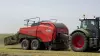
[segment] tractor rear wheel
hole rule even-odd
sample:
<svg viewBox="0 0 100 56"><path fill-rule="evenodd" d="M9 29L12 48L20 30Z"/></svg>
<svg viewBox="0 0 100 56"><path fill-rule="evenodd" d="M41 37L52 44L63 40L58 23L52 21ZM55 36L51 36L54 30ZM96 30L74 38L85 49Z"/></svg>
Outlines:
<svg viewBox="0 0 100 56"><path fill-rule="evenodd" d="M26 39L24 39L23 41L22 39L21 45L22 49L26 50L30 49L30 41Z"/></svg>
<svg viewBox="0 0 100 56"><path fill-rule="evenodd" d="M71 46L70 44L72 50L78 52L82 52L87 51L87 50L89 46L88 47L89 43L88 45L88 40L86 36L85 37L84 33L79 32L75 32L74 34L73 32L71 39L71 44L70 42Z"/></svg>
<svg viewBox="0 0 100 56"><path fill-rule="evenodd" d="M38 39L33 39L31 42L31 49L34 50L38 50L40 47L40 43Z"/></svg>

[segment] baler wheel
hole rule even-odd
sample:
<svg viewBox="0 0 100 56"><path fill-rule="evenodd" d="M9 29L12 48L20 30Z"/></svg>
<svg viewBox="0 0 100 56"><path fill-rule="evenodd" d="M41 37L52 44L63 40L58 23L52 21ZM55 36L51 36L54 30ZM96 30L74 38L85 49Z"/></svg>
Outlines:
<svg viewBox="0 0 100 56"><path fill-rule="evenodd" d="M76 32L72 34L71 41L70 45L72 50L78 52L82 52L87 51L89 46L88 47L89 43L88 45L88 39L87 38L83 33L79 32Z"/></svg>
<svg viewBox="0 0 100 56"><path fill-rule="evenodd" d="M31 42L31 48L32 50L36 50L40 49L40 43L38 39L33 39Z"/></svg>
<svg viewBox="0 0 100 56"><path fill-rule="evenodd" d="M30 44L29 40L25 39L23 41L22 39L21 45L22 49L26 50L30 49Z"/></svg>

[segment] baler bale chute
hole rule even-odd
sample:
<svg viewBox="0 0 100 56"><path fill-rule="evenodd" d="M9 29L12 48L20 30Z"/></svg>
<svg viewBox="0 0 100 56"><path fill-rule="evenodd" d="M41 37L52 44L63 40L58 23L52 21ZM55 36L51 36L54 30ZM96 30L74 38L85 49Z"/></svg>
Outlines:
<svg viewBox="0 0 100 56"><path fill-rule="evenodd" d="M40 21L40 19L41 18L37 17L35 18L26 19L25 21L27 21L27 27L20 28L20 29L17 34L14 34L16 35L6 37L4 40L5 45L12 45L16 44L21 43L21 45L22 49L26 49L24 50L30 49L34 50L41 49L50 49L61 50L65 50L66 48L66 51L69 47L68 41L69 39L69 31L67 27L62 23L57 23L56 21L58 20L54 19L50 19L56 22L52 22L49 20ZM33 19L39 19L39 21L38 22L34 21L31 20ZM29 24L30 20L32 22L31 25L29 25L30 23Z"/></svg>

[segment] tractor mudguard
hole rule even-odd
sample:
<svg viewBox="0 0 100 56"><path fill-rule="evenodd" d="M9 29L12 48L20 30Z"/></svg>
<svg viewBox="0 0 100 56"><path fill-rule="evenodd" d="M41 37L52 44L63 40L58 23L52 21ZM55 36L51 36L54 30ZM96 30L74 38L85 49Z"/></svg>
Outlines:
<svg viewBox="0 0 100 56"><path fill-rule="evenodd" d="M87 30L83 29L78 29L74 31L71 33L71 35L76 32L80 32L84 33L87 37L93 37L91 35Z"/></svg>

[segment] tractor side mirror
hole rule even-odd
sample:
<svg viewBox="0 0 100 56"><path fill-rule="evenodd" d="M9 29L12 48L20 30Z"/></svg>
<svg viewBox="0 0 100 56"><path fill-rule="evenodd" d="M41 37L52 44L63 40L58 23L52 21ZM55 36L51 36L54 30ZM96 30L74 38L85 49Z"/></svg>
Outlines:
<svg viewBox="0 0 100 56"><path fill-rule="evenodd" d="M77 26L77 29L79 29L79 26Z"/></svg>

